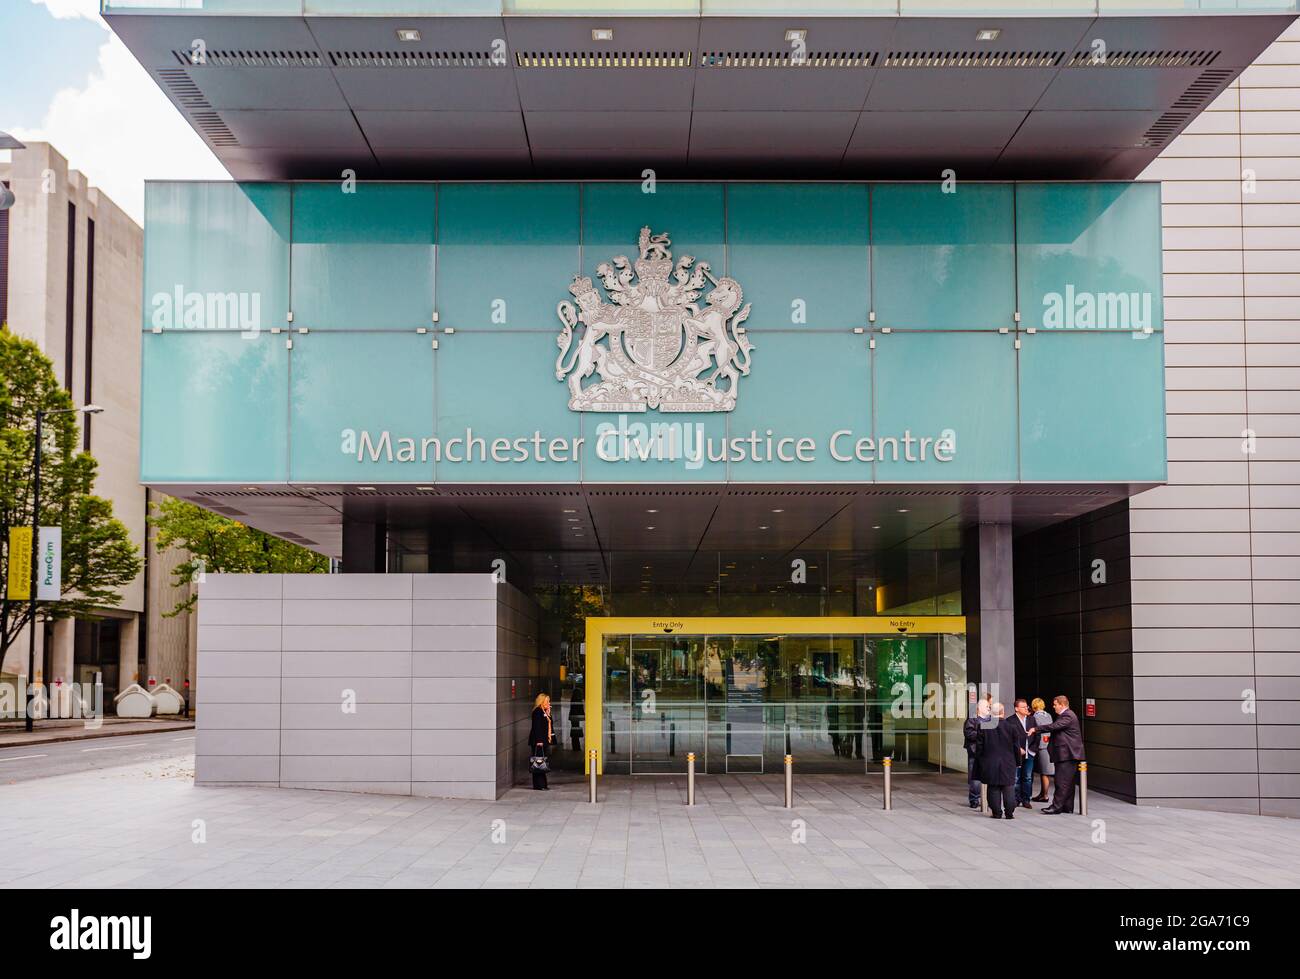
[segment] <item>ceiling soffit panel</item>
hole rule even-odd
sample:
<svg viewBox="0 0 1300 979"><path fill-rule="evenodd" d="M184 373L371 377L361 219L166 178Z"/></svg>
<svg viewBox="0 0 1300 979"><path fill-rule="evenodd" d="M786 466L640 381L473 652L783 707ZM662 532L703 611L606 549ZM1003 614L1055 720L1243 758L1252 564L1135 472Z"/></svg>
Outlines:
<svg viewBox="0 0 1300 979"><path fill-rule="evenodd" d="M1224 16L929 18L904 17L814 18L795 26L787 18L377 17L266 17L118 14L107 19L162 89L237 179L309 179L335 176L341 162L364 176L524 178L635 175L651 164L666 178L917 177L943 166L961 166L968 177L1121 179L1134 177L1293 20L1287 15ZM807 59L799 64L784 33L793 26L807 28ZM992 42L976 42L975 29L995 25L1003 32ZM398 41L397 27L419 29L420 42ZM595 27L614 27L614 41L591 40Z"/></svg>
<svg viewBox="0 0 1300 979"><path fill-rule="evenodd" d="M520 104L525 111L536 110L690 111L695 77L694 63L699 30L698 20L687 18L576 18L528 17L508 19L505 30L517 81ZM609 27L613 23L615 36L612 42L592 41L592 29Z"/></svg>

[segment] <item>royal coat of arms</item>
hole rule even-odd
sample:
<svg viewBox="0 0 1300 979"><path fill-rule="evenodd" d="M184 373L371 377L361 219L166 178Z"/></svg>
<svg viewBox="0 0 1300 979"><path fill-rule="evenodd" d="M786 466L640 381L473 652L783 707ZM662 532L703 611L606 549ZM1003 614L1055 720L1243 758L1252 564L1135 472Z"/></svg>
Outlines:
<svg viewBox="0 0 1300 979"><path fill-rule="evenodd" d="M749 374L752 346L742 326L751 308L741 304L743 293L739 283L728 277L714 278L709 264L684 255L674 263L667 233L655 235L645 226L639 236L639 257L634 263L622 255L596 268L610 300L606 302L589 277L576 276L569 289L578 305L562 300L556 310L563 327L557 338L556 379L568 381L571 410L601 412L642 412L651 407L664 412L730 411L735 408L739 376ZM703 308L697 303L707 283L712 285Z"/></svg>

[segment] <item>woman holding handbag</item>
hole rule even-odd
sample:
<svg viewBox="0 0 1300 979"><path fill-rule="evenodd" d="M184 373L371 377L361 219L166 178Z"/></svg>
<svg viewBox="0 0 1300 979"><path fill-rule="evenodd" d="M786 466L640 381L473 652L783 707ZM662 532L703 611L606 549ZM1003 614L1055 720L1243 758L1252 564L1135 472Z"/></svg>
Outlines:
<svg viewBox="0 0 1300 979"><path fill-rule="evenodd" d="M551 703L549 695L545 693L538 693L532 715L529 741L530 749L529 764L534 790L548 790L547 777L549 766L547 759L549 748L554 742L554 736L551 713Z"/></svg>

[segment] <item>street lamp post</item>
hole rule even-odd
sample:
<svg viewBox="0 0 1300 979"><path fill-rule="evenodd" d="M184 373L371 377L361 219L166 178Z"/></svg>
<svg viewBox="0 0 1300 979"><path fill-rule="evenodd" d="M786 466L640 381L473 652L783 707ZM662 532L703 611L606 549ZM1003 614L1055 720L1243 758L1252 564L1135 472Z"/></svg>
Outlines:
<svg viewBox="0 0 1300 979"><path fill-rule="evenodd" d="M97 414L103 411L102 407L91 404L75 408L45 410L37 409L35 416L35 434L33 488L32 549L29 589L30 614L29 629L29 660L25 728L29 732L34 729L33 707L35 671L35 647L37 620L38 547L40 512L40 500L43 429L43 420L46 415L69 413Z"/></svg>

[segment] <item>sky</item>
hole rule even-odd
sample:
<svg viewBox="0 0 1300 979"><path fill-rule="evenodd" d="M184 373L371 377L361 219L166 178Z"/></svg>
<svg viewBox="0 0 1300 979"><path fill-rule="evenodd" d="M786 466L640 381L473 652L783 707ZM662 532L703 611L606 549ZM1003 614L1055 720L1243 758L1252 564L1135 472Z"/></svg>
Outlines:
<svg viewBox="0 0 1300 979"><path fill-rule="evenodd" d="M98 14L99 0L0 0L0 129L23 141L48 141L82 173L139 223L143 223L143 184L146 179L229 179L228 173Z"/></svg>

